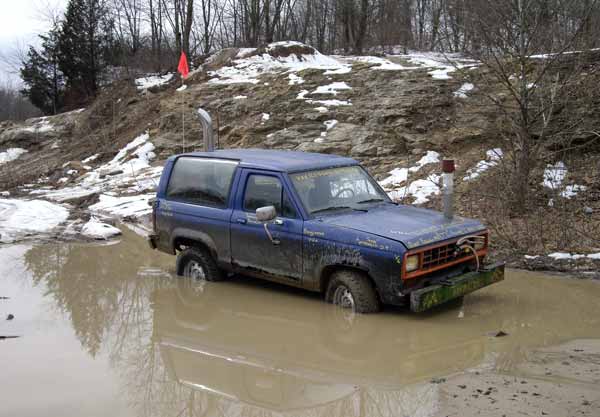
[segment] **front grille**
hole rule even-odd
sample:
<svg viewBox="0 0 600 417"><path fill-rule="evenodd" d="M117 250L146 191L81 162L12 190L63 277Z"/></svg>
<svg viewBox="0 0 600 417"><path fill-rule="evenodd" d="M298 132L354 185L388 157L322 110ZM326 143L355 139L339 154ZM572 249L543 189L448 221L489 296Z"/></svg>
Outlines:
<svg viewBox="0 0 600 417"><path fill-rule="evenodd" d="M411 272L403 272L403 278L406 279L423 275L461 263L470 261L476 257L470 249L479 246L483 243L483 247L478 250L479 259L487 254L487 233L475 236L471 236L437 246L430 247L420 251L409 253L405 256L410 256L414 254L419 254L419 268Z"/></svg>
<svg viewBox="0 0 600 417"><path fill-rule="evenodd" d="M441 265L451 262L465 255L461 250L460 252L456 246L456 241L448 244L423 251L422 269L425 270Z"/></svg>

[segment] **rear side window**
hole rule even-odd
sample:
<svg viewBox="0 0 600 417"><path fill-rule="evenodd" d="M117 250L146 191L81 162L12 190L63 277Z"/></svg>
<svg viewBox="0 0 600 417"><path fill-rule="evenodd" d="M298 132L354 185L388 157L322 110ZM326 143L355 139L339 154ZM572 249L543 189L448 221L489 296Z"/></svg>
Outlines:
<svg viewBox="0 0 600 417"><path fill-rule="evenodd" d="M220 208L226 207L231 184L235 170L238 162L210 159L206 158L184 157L179 157L175 163L166 192L167 198L183 202L205 206Z"/></svg>
<svg viewBox="0 0 600 417"><path fill-rule="evenodd" d="M280 181L277 177L260 175L253 174L249 176L246 186L244 197L244 211L254 212L258 208L272 205L276 208L277 214L289 218L296 218L296 213L287 195L284 190Z"/></svg>

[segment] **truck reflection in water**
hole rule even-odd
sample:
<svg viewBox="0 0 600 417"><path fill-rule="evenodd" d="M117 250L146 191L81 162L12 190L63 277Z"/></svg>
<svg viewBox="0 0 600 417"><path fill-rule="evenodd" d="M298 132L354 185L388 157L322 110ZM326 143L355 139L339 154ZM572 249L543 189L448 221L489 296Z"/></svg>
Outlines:
<svg viewBox="0 0 600 417"><path fill-rule="evenodd" d="M402 323L394 322L393 317L357 315L320 303L318 299L306 300L306 295L284 294L293 290L279 289L276 297L265 297L264 289L257 289L240 281L227 286L201 283L182 278L174 288L156 290L153 295L154 320L153 339L158 346L170 379L195 390L227 400L265 411L287 412L327 407L360 408L346 415L361 415L360 407L373 407L379 410L375 415L399 415L401 409L411 415L417 409L436 407L437 388L428 379L480 363L484 355L484 340L456 333L453 343L440 343L436 332L426 332L427 319L412 317ZM381 412L390 406L389 413Z"/></svg>
<svg viewBox="0 0 600 417"><path fill-rule="evenodd" d="M22 258L4 259L24 282L30 281L42 294L43 303L29 306L39 318L33 325L45 327L49 312L63 319L56 322L62 330L51 329L53 343L60 347L78 346L84 355L69 355L69 374L62 364L53 381L54 386L70 386L63 381L83 375L100 382L72 395L74 403L117 394L123 411L117 415L146 417L213 416L409 416L431 415L441 400L439 388L444 386L429 381L482 364L510 374L533 348L554 345L569 339L597 337L600 326L600 287L594 283L578 280L556 279L540 274L509 270L505 281L469 296L462 306L450 306L417 315L404 311L389 310L379 315L348 315L306 292L238 276L220 283L195 283L174 276L171 257L147 251L141 238L124 229L121 241L108 246L71 243L42 244L22 249ZM40 370L48 365L46 356L37 354L19 362L5 361L5 370L27 367ZM47 390L43 379L31 380L25 372L22 380L10 381L17 386L28 386L27 398ZM26 332L16 343L31 343L32 333ZM488 335L503 329L508 337L495 338ZM70 408L54 414L69 415ZM107 394L100 386L112 388ZM90 367L88 359L93 358L94 367Z"/></svg>

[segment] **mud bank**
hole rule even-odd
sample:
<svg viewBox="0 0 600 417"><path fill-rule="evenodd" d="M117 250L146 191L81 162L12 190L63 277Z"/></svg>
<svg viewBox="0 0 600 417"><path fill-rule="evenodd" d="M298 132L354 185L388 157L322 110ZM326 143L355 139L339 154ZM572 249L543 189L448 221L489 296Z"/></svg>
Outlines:
<svg viewBox="0 0 600 417"><path fill-rule="evenodd" d="M498 358L494 369L473 369L445 380L441 388L441 404L438 416L458 415L467 417L479 415L491 416L536 415L559 416L597 416L600 412L600 392L597 387L600 382L600 340L596 339L570 341L564 344L523 352L522 357L518 363L510 363L511 358Z"/></svg>
<svg viewBox="0 0 600 417"><path fill-rule="evenodd" d="M239 276L220 283L193 282L174 276L174 258L148 250L143 238L124 227L121 238L107 244L55 243L0 246L0 297L0 316L14 315L12 320L0 320L0 335L19 337L0 341L4 369L0 374L2 405L0 415L36 416L41 414L71 416L165 416L192 415L223 416L419 416L482 415L566 415L598 415L600 410L593 384L598 384L600 324L600 286L597 282L565 279L509 269L506 281L466 297L463 304L418 315L391 308L379 315L347 315L320 300L316 295ZM508 335L493 337L501 330Z"/></svg>

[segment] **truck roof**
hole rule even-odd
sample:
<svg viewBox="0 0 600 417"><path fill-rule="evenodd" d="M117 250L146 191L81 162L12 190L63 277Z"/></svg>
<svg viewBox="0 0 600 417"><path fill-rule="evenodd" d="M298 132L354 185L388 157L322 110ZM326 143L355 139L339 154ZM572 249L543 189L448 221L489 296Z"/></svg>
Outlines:
<svg viewBox="0 0 600 417"><path fill-rule="evenodd" d="M209 152L196 152L183 154L175 156L190 156L210 158L226 159L239 161L240 165L247 168L253 168L285 172L294 172L352 165L359 164L356 160L349 158L336 155L282 150L248 149L226 149Z"/></svg>

